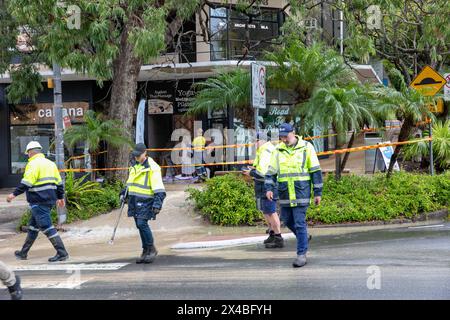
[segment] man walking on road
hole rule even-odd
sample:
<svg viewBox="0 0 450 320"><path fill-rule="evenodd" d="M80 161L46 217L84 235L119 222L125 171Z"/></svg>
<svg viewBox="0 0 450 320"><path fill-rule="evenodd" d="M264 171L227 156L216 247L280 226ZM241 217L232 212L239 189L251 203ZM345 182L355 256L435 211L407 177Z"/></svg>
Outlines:
<svg viewBox="0 0 450 320"><path fill-rule="evenodd" d="M0 281L7 287L9 292L11 296L11 300L21 300L22 298L22 289L20 284L20 278L14 274L14 272L7 267L1 260L0 263Z"/></svg>
<svg viewBox="0 0 450 320"><path fill-rule="evenodd" d="M129 177L127 181L128 195L128 217L134 217L136 225L139 231L141 239L143 251L140 257L136 260L136 264L153 262L157 254L152 233L147 220L155 220L162 207L166 194L162 179L160 167L153 159L147 156L146 147L143 143L138 143L132 153L135 158L136 164L129 168ZM124 189L121 194L121 198L126 193Z"/></svg>
<svg viewBox="0 0 450 320"><path fill-rule="evenodd" d="M266 194L264 186L265 176L267 172L271 158L271 154L275 151L276 147L270 141L266 141L262 136L262 132L257 132L256 145L257 150L253 165L249 170L242 170L244 175L253 176L257 209L263 213L267 223L269 226L269 237L264 242L266 248L284 248L284 241L281 235L281 230L279 217L276 211L276 196L269 200L266 196Z"/></svg>
<svg viewBox="0 0 450 320"><path fill-rule="evenodd" d="M272 153L268 171L265 180L266 195L268 199L274 199L274 192L278 189L281 212L281 218L286 226L296 235L297 241L297 257L293 264L294 267L303 267L306 263L306 255L308 248L308 239L306 219L306 213L310 203L311 193L311 184L314 192L314 201L316 205L320 205L323 185L321 168L313 145L294 134L294 129L289 123L283 123L279 129L279 134L281 142L274 153Z"/></svg>
<svg viewBox="0 0 450 320"><path fill-rule="evenodd" d="M26 153L29 159L21 182L14 192L7 197L7 202L11 202L14 198L26 191L26 197L31 209L31 216L29 224L27 237L21 250L15 252L15 256L19 259L26 260L29 251L38 236L39 231L42 231L47 237L57 252L54 257L49 258L48 262L55 262L67 260L69 256L59 235L51 220L51 210L55 203L60 207L64 207L64 188L60 174L55 163L45 158L44 154L42 154L42 147L37 141L33 141L27 144Z"/></svg>

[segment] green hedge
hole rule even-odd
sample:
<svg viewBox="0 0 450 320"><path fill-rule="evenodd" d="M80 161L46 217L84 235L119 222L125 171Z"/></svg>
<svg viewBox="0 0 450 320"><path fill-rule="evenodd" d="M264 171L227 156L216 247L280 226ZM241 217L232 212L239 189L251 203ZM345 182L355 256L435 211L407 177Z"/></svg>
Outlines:
<svg viewBox="0 0 450 320"><path fill-rule="evenodd" d="M231 174L215 177L206 181L206 185L202 191L194 188L187 188L189 195L188 199L192 199L197 209L214 224L223 225L253 225L263 218L261 213L256 209L256 205L253 187L247 183L242 177Z"/></svg>
<svg viewBox="0 0 450 320"><path fill-rule="evenodd" d="M121 183L105 183L101 188L102 193L85 193L81 194L78 200L78 204L80 205L81 209L68 205L67 208L67 223L71 223L80 220L87 220L91 218L108 212L120 206L119 194L122 187ZM28 225L31 212L27 210L21 219L18 228L20 230L24 226ZM56 208L53 208L51 212L52 221L55 225L57 222L57 217Z"/></svg>
<svg viewBox="0 0 450 320"><path fill-rule="evenodd" d="M309 222L320 223L333 223L354 222L399 219L404 218L413 219L423 213L431 212L449 207L450 195L450 171L444 174L432 176L425 174L419 174L400 172L395 174L387 181L385 174L379 174L372 176L358 176L354 175L344 176L337 182L331 174L325 180L322 203L319 207L311 206L307 214Z"/></svg>
<svg viewBox="0 0 450 320"><path fill-rule="evenodd" d="M343 176L340 181L335 181L334 176L329 174L325 179L321 206L311 206L307 214L307 218L310 223L323 223L327 224L351 222L384 221L403 218L413 219L424 213L435 211L449 207L450 195L450 171L444 174L432 176L421 174L401 172L394 174L388 181L385 174L378 174L371 176L359 176L353 175ZM214 224L227 225L253 224L262 218L255 206L253 187L245 182L242 178L231 175L220 176L207 181L205 188L201 190L191 188L187 190L197 209Z"/></svg>

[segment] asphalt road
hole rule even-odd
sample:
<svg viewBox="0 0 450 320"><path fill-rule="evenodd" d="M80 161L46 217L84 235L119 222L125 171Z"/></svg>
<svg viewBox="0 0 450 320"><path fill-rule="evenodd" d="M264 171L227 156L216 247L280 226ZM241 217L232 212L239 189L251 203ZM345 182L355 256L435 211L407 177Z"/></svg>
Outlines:
<svg viewBox="0 0 450 320"><path fill-rule="evenodd" d="M450 299L450 223L445 223L441 226L410 228L398 228L348 234L344 235L315 237L310 244L307 266L299 269L292 268L291 264L295 255L295 242L291 240L284 249L268 250L259 245L216 250L179 251L166 255L161 255L152 265L136 265L133 260L110 261L113 263L129 263L115 270L83 270L79 273L68 273L64 271L18 271L25 283L25 299L253 299ZM8 299L6 292L0 291L0 299ZM73 288L60 289L61 286Z"/></svg>

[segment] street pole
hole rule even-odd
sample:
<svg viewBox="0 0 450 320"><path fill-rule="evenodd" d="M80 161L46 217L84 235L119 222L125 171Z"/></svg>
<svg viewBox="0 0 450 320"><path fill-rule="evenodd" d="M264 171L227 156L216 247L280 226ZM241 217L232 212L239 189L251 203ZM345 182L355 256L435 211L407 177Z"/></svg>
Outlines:
<svg viewBox="0 0 450 320"><path fill-rule="evenodd" d="M429 123L429 139L430 137L429 146L429 155L430 155L429 159L430 163L430 175L433 176L434 174L434 158L433 154L432 137L432 122L430 118Z"/></svg>
<svg viewBox="0 0 450 320"><path fill-rule="evenodd" d="M55 131L55 151L56 163L59 170L64 169L64 148L63 125L62 98L61 72L61 68L59 64L53 62L54 93L54 104L53 111L54 115ZM58 219L58 224L64 223L66 219L65 208L59 208L57 205ZM63 186L65 186L65 174L61 171L61 175Z"/></svg>
<svg viewBox="0 0 450 320"><path fill-rule="evenodd" d="M343 55L344 53L344 48L343 44L344 40L344 18L343 11L341 8L340 13L340 48L340 54ZM341 5L343 6L343 1L341 1Z"/></svg>

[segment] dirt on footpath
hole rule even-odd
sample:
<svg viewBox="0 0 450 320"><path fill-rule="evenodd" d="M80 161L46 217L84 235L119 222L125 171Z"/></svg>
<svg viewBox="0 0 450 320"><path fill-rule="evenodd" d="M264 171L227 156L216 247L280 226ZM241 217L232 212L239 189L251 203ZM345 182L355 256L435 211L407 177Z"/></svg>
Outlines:
<svg viewBox="0 0 450 320"><path fill-rule="evenodd" d="M60 232L63 240L70 255L70 259L67 263L91 263L124 261L131 262L141 253L141 245L139 235L132 218L128 218L126 213L127 207L125 207L116 236L114 243L108 245L119 211L115 210L108 214L101 215L86 221L82 221L64 226L65 232ZM187 194L184 190L188 186L168 186L167 195L163 208L156 220L150 222L151 227L154 234L155 244L160 254L167 255L177 254L180 250L173 250L170 248L181 243L228 240L259 236L265 236L265 227L226 227L214 226L205 221L203 217L194 212L193 208L186 200ZM9 236L0 240L0 260L17 267L26 265L47 264L47 258L54 255L54 250L45 236L41 234L31 250L27 261L17 261L12 253L22 247L26 233L13 233ZM341 235L356 232L396 227L396 225L380 225L376 226L358 226L309 228L309 233L314 237L326 235ZM399 227L405 227L437 223L432 221L397 225ZM14 209L19 212L27 207L20 204ZM289 233L286 228L283 233ZM181 250L183 252L189 252L189 250ZM0 199L2 203L7 201Z"/></svg>

